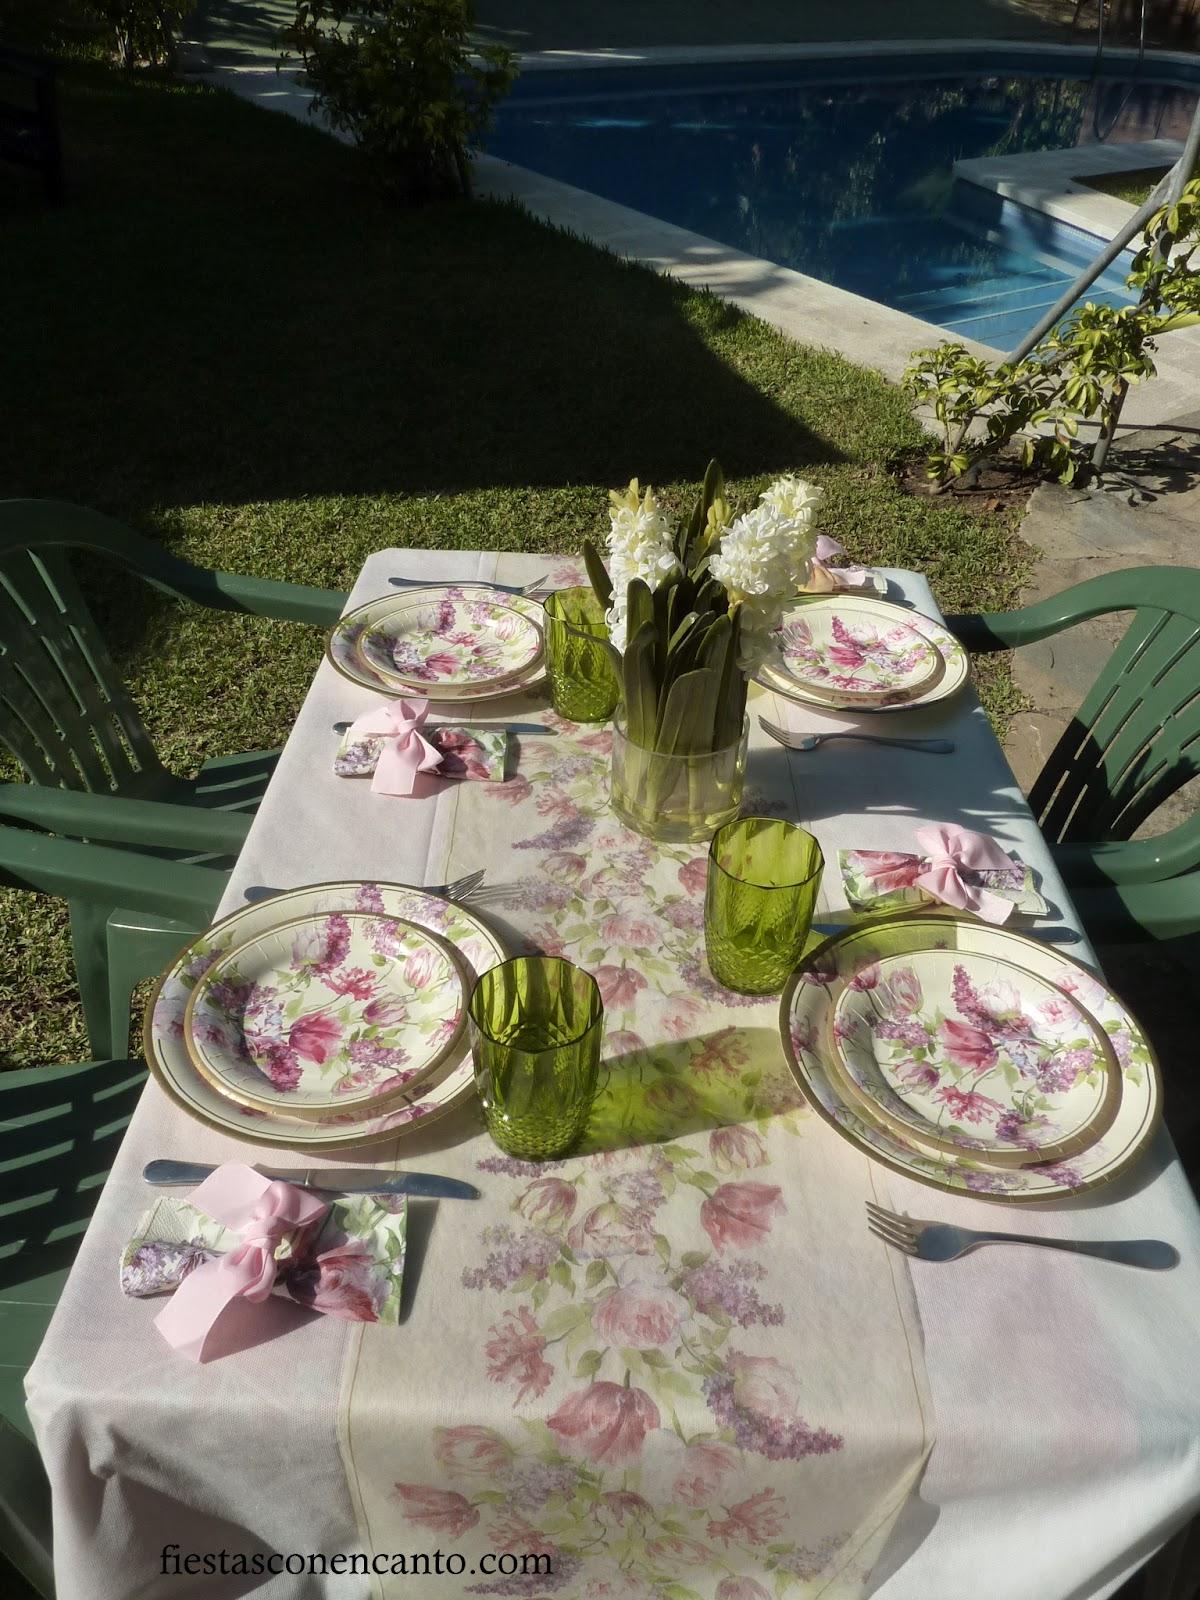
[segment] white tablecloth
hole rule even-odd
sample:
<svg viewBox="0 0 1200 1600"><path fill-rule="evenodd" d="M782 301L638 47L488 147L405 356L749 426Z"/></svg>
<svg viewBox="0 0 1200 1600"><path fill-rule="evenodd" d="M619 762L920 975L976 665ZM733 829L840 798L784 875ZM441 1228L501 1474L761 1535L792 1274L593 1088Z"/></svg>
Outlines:
<svg viewBox="0 0 1200 1600"><path fill-rule="evenodd" d="M875 1575L880 1600L1089 1600L1107 1595L1200 1505L1200 1264L1200 1217L1165 1132L1142 1164L1118 1186L1055 1208L1021 1208L1020 1229L1093 1237L1161 1237L1180 1249L1180 1266L1156 1275L1050 1252L993 1248L949 1266L912 1266L936 1416L936 1444L920 1489L899 1522ZM271 1302L274 1339L254 1344L257 1307L245 1322L246 1349L200 1368L170 1353L150 1328L146 1306L116 1293L116 1258L146 1197L139 1171L151 1156L254 1160L247 1147L191 1122L151 1084L144 1096L28 1381L30 1409L53 1486L60 1600L200 1594L356 1597L368 1592L362 1577L186 1578L159 1571L162 1544L198 1551L355 1551L355 1521L338 1446L338 1393L327 1375L341 1371L349 1326ZM1075 928L1071 906L984 715L969 692L944 705L871 721L872 730L950 735L958 752L948 759L841 744L795 760L800 810L833 861L836 846L911 849L913 828L927 821L957 822L996 835L1038 870L1061 928ZM419 881L419 868L439 858L442 804L387 802L330 772L333 722L355 716L372 698L321 665L220 907L231 911L256 890L350 877ZM367 561L350 603L388 591L388 577L528 579L555 565L553 558L385 550ZM911 1214L1000 1227L1017 1214L891 1178L892 1197ZM936 616L924 579L892 572L893 593ZM405 1148L406 1163L444 1142L450 1119ZM787 715L796 729L836 726L836 720L792 706ZM453 1579L426 1580L447 1595L457 1592Z"/></svg>

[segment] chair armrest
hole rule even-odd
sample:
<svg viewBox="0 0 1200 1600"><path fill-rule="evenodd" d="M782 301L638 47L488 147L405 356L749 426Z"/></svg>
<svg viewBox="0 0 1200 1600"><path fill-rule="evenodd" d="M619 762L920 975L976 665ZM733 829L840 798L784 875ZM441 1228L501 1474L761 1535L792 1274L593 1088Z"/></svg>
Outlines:
<svg viewBox="0 0 1200 1600"><path fill-rule="evenodd" d="M37 891L69 899L91 900L113 907L127 907L171 918L198 920L202 926L210 922L229 874L205 867L168 861L131 851L55 837L0 825L0 885Z"/></svg>
<svg viewBox="0 0 1200 1600"><path fill-rule="evenodd" d="M238 611L275 619L297 621L330 628L346 609L347 593L189 566L187 574L177 574L173 583L162 582L150 575L149 582L172 593L179 593L209 608Z"/></svg>
<svg viewBox="0 0 1200 1600"><path fill-rule="evenodd" d="M89 509L54 500L0 500L0 551L10 544L98 550L164 592L213 608L331 627L343 611L347 596L342 592L222 572L193 565L116 520Z"/></svg>
<svg viewBox="0 0 1200 1600"><path fill-rule="evenodd" d="M1051 845L1051 854L1068 885L1082 884L1148 884L1172 879L1193 869L1200 853L1200 821L1192 819L1175 829L1151 839L1126 841L1072 842Z"/></svg>
<svg viewBox="0 0 1200 1600"><path fill-rule="evenodd" d="M1137 942L1144 939L1164 940L1200 933L1200 873L1191 873L1164 882L1087 887L1075 893L1073 899L1084 927L1091 938L1116 942Z"/></svg>
<svg viewBox="0 0 1200 1600"><path fill-rule="evenodd" d="M0 785L0 817L15 819L79 839L236 855L243 845L252 819L244 814L216 811L164 802L22 783Z"/></svg>

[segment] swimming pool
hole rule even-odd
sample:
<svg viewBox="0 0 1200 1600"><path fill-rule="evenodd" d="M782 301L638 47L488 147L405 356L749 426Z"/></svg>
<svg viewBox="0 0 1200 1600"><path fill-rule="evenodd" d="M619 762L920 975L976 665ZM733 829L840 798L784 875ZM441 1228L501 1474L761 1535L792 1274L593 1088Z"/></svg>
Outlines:
<svg viewBox="0 0 1200 1600"><path fill-rule="evenodd" d="M1098 247L1093 237L954 181L956 159L1071 147L1105 133L1110 140L1183 137L1198 89L1177 71L1170 82L1092 76L1085 67L1032 74L1028 57L933 60L919 52L901 57L536 71L525 75L501 108L487 149L496 155L744 251L824 280L1003 350L1014 346ZM1121 261L1089 292L1089 298L1127 304Z"/></svg>

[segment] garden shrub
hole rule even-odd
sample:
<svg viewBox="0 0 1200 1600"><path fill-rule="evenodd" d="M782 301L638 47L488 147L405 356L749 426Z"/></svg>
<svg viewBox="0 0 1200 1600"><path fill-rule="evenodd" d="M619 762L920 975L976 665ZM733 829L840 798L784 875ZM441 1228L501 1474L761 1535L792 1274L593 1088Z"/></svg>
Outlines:
<svg viewBox="0 0 1200 1600"><path fill-rule="evenodd" d="M470 190L468 152L489 125L492 108L509 87L515 73L512 53L494 45L473 52L470 37L473 15L470 0L297 0L294 20L280 37L303 64L305 82L314 92L314 108L322 110L334 128L349 134L370 160L380 181L393 193L409 202Z"/></svg>

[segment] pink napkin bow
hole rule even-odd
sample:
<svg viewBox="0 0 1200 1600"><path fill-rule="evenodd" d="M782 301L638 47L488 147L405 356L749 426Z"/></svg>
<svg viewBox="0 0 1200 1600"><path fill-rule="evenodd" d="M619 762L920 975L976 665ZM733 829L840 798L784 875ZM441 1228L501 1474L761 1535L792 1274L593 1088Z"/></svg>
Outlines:
<svg viewBox="0 0 1200 1600"><path fill-rule="evenodd" d="M224 1311L237 1297L259 1303L272 1293L278 1268L275 1252L279 1244L298 1229L314 1226L324 1219L329 1206L310 1192L287 1183L269 1179L241 1162L221 1165L189 1196L189 1203L242 1237L237 1248L196 1268L183 1281L154 1323L169 1345L196 1362L202 1359L206 1339Z"/></svg>
<svg viewBox="0 0 1200 1600"><path fill-rule="evenodd" d="M943 903L974 913L990 923L1003 923L1013 911L1012 901L964 878L963 871L976 872L1012 870L1013 861L991 837L953 825L932 825L916 830L916 840L926 857L922 871L914 880L915 885Z"/></svg>
<svg viewBox="0 0 1200 1600"><path fill-rule="evenodd" d="M429 701L423 698L410 698L376 705L355 719L348 731L348 738L374 736L381 739L377 762L371 781L372 790L379 793L408 796L413 793L419 774L436 771L442 764L442 754L420 733L429 712Z"/></svg>

